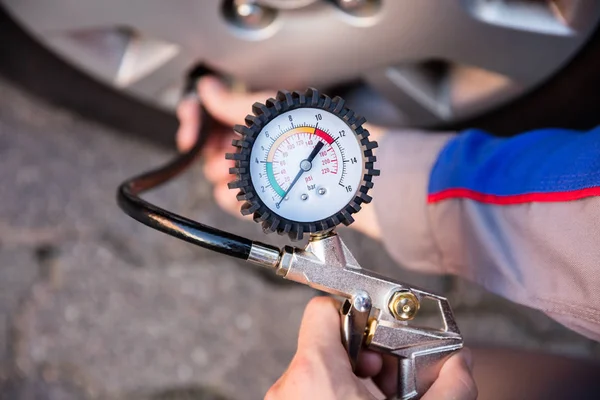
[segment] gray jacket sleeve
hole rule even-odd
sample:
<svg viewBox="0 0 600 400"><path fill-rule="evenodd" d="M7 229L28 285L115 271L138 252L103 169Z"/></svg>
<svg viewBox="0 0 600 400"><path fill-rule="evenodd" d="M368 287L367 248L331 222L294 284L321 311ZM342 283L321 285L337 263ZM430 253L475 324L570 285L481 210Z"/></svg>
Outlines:
<svg viewBox="0 0 600 400"><path fill-rule="evenodd" d="M426 272L454 274L478 283L490 291L527 306L541 310L571 329L596 340L600 340L600 192L594 182L600 182L600 135L579 146L571 146L567 155L562 154L567 142L541 135L539 139L525 136L518 139L485 138L478 134L429 134L418 132L391 132L382 139L377 155L382 173L374 188L374 203L385 246L398 263L405 267ZM524 168L519 160L525 160L529 163ZM565 166L555 164L564 158Z"/></svg>

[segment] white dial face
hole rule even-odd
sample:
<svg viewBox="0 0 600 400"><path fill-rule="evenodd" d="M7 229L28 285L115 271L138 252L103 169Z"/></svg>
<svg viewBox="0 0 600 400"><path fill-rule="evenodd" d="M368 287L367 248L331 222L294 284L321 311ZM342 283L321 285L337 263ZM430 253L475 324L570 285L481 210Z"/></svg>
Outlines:
<svg viewBox="0 0 600 400"><path fill-rule="evenodd" d="M332 216L343 209L354 197L360 185L363 173L363 155L359 139L344 121L332 113L316 108L299 108L279 115L266 125L255 140L251 153L250 172L252 183L259 197L270 210L281 217L297 222L315 222Z"/></svg>

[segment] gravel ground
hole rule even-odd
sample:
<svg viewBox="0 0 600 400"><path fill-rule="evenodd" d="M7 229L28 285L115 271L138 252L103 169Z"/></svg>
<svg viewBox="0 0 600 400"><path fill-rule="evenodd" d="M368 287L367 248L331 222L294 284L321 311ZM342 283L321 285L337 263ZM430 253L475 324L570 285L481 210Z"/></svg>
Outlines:
<svg viewBox="0 0 600 400"><path fill-rule="evenodd" d="M316 293L311 289L285 282L258 269L162 235L124 216L115 205L114 190L122 179L166 160L172 153L152 146L31 97L4 80L0 82L0 399L76 399L95 398L184 399L259 399L285 368L294 351L296 334L304 305ZM473 285L454 278L425 276L403 270L394 264L380 244L349 230L340 232L363 266L449 296L467 343L527 348L577 356L600 358L600 346L567 330L543 315L487 293ZM149 197L156 202L194 219L263 241L257 225L223 214L211 200L211 189L197 168ZM282 246L285 240L272 236L267 240Z"/></svg>

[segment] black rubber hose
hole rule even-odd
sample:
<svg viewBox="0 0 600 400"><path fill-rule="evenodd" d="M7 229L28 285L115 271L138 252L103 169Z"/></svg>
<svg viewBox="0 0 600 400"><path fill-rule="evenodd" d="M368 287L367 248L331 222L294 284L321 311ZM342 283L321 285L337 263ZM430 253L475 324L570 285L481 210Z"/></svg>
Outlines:
<svg viewBox="0 0 600 400"><path fill-rule="evenodd" d="M158 207L142 199L139 195L147 191L155 188L185 171L197 158L205 143L214 122L205 109L201 106L201 127L196 143L188 152L177 157L166 165L127 180L120 185L117 192L117 203L123 211L138 221L148 226L198 246L240 259L247 260L249 256L252 242L248 239L201 224Z"/></svg>

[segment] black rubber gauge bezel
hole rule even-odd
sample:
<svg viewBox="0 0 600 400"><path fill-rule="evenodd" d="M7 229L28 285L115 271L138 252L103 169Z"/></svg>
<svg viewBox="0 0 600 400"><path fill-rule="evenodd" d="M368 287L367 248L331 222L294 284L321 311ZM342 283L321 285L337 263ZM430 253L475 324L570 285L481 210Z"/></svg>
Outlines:
<svg viewBox="0 0 600 400"><path fill-rule="evenodd" d="M339 97L331 98L324 94L319 93L316 89L309 88L304 93L298 92L279 91L275 99L271 98L267 100L265 104L255 103L252 107L253 114L246 117L244 125L235 125L234 130L241 135L241 139L236 139L232 143L237 149L236 153L226 155L226 159L235 160L235 166L228 171L237 178L229 184L229 189L238 189L237 199L244 202L241 208L241 214L246 215L253 214L254 221L261 223L265 233L276 232L280 234L288 234L292 240L302 240L304 233L314 233L327 231L332 229L341 223L349 225L355 220L351 215L361 210L361 203L369 203L372 199L368 194L369 190L373 188L373 177L379 175L379 170L373 168L376 158L373 154L373 149L377 147L377 142L369 140L369 132L362 127L366 121L364 117L355 115L353 111L345 107L345 101ZM252 183L250 175L250 156L253 144L264 126L276 117L291 110L308 107L325 110L337 116L344 121L359 139L363 155L363 177L354 198L336 214L315 222L301 222L290 220L281 216L266 206L258 195Z"/></svg>

